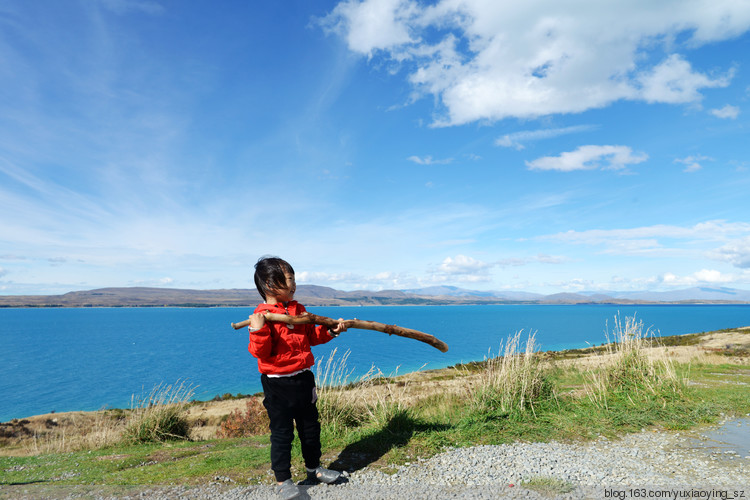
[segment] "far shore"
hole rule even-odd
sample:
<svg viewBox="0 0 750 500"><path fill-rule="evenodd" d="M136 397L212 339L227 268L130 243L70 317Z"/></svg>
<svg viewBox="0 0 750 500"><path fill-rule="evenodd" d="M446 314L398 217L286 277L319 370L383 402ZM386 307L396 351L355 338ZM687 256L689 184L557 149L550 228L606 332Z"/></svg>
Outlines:
<svg viewBox="0 0 750 500"><path fill-rule="evenodd" d="M344 291L313 285L298 285L296 299L307 306L316 307L350 306L487 305L722 305L750 305L750 292L741 290L712 290L708 292L696 289L673 292L650 293L645 295L615 297L605 294L577 293L557 293L548 295L518 292L480 292L454 289L441 294L430 293L426 290L405 291L395 290L370 291L366 290ZM114 287L52 295L0 295L0 308L84 308L107 307L254 307L262 300L255 289L228 289L204 290L137 287Z"/></svg>

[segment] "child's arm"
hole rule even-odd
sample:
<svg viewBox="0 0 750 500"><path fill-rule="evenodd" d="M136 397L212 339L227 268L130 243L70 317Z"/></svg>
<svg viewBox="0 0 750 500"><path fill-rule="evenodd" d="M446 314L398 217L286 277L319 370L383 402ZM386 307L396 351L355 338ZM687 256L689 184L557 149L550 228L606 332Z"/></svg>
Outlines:
<svg viewBox="0 0 750 500"><path fill-rule="evenodd" d="M265 316L260 313L255 313L249 317L250 322L249 331L249 338L248 351L257 358L266 358L270 356L272 351L272 340L270 328L265 322Z"/></svg>
<svg viewBox="0 0 750 500"><path fill-rule="evenodd" d="M339 318L339 322L335 328L331 329L323 325L315 325L310 329L311 333L308 337L311 345L316 345L328 342L339 335L341 333L348 330L344 322L343 318Z"/></svg>

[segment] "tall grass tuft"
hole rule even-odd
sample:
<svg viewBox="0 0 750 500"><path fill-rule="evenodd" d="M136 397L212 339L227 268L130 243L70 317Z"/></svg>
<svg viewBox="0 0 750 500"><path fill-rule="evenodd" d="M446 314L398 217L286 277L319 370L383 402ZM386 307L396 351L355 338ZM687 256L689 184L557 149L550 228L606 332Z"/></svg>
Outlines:
<svg viewBox="0 0 750 500"><path fill-rule="evenodd" d="M412 408L407 404L408 400L406 393L408 383L393 383L392 379L397 377L398 367L394 373L387 377L378 369L372 367L361 384L374 388L368 392L369 398L364 401L364 410L369 421L381 428L393 430L398 427L398 422L409 419L412 415Z"/></svg>
<svg viewBox="0 0 750 500"><path fill-rule="evenodd" d="M137 398L133 397L131 404L131 413L128 418L123 434L123 439L128 442L140 443L158 441L189 439L190 425L186 416L186 411L190 400L194 394L194 388L179 381L174 385L168 385L160 384L154 387L148 395Z"/></svg>
<svg viewBox="0 0 750 500"><path fill-rule="evenodd" d="M530 409L533 413L535 404L554 399L554 389L547 373L535 351L535 333L530 333L522 350L521 347L521 330L507 338L504 348L500 346L503 355L485 360L485 369L479 373L479 383L471 390L472 402L475 410L494 413L518 414Z"/></svg>
<svg viewBox="0 0 750 500"><path fill-rule="evenodd" d="M353 369L348 369L346 363L350 353L348 350L341 356L337 358L337 347L326 357L320 357L316 365L316 383L318 394L317 406L322 426L329 426L334 431L356 426L362 422L363 416L362 408L357 405L356 387L362 384L354 384L350 390L346 390Z"/></svg>
<svg viewBox="0 0 750 500"><path fill-rule="evenodd" d="M614 318L614 326L612 334L607 330L608 345L599 368L588 369L585 374L586 382L584 387L591 401L603 408L608 407L608 399L615 395L624 395L631 399L635 396L648 395L674 396L681 393L686 383L677 376L673 361L667 356L649 348L657 343L652 331L648 329L644 331L643 322L634 317L626 317L624 323L618 315Z"/></svg>
<svg viewBox="0 0 750 500"><path fill-rule="evenodd" d="M348 381L352 371L347 368L346 364L350 351L346 351L341 357L335 357L338 350L334 349L327 359L321 357L316 367L316 376L318 388L318 409L322 425L335 432L367 425L382 427L389 425L394 418L410 412L406 405L406 399L404 395L406 384L395 384L373 365L367 373L352 382Z"/></svg>

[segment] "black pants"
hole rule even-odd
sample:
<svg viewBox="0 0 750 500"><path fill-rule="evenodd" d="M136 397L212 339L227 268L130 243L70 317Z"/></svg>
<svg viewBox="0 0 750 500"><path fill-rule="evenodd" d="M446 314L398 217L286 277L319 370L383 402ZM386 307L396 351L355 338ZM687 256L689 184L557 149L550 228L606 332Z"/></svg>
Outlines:
<svg viewBox="0 0 750 500"><path fill-rule="evenodd" d="M264 392L264 405L269 415L271 436L271 466L277 481L281 482L291 478L291 449L294 436L294 425L295 421L301 445L301 450L306 468L313 469L320 465L321 452L319 416L315 402L317 400L314 375L310 370L291 377L269 377L264 374L260 376Z"/></svg>

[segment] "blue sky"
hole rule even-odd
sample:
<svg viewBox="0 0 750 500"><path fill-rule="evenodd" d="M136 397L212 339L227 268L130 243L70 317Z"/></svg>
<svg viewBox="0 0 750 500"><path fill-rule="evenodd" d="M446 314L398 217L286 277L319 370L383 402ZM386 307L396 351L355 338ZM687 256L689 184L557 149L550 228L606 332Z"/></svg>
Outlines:
<svg viewBox="0 0 750 500"><path fill-rule="evenodd" d="M155 286L204 289L252 287L252 266L262 254L276 254L292 262L299 282L343 289L406 289L444 284L479 290L518 290L546 293L589 290L666 290L698 286L750 287L750 4L742 1L717 0L488 2L480 0L421 2L407 0L244 2L153 0L17 0L0 4L0 294L46 294L110 286Z"/></svg>

